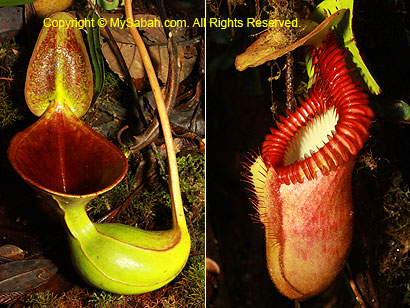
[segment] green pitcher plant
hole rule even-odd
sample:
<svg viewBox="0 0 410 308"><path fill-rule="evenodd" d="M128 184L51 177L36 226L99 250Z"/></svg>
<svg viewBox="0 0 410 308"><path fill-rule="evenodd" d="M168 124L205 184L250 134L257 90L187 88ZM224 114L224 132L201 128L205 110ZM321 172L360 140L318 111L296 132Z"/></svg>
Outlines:
<svg viewBox="0 0 410 308"><path fill-rule="evenodd" d="M188 258L190 250L190 238L185 219L178 183L170 183L173 225L171 229L162 231L148 231L117 223L93 223L88 216L85 209L88 202L97 196L111 189L121 181L126 173L128 165L127 159L120 150L106 139L94 131L79 119L89 108L93 93L93 84L91 66L79 29L73 28L43 27L38 39L28 67L25 89L26 102L31 111L41 118L28 128L14 136L9 146L8 157L11 164L18 174L39 193L45 203L52 206L61 216L67 235L73 265L81 277L92 286L118 294L138 294L152 291L165 285L177 276L183 268ZM58 13L50 17L54 20L70 20L75 18L67 13Z"/></svg>

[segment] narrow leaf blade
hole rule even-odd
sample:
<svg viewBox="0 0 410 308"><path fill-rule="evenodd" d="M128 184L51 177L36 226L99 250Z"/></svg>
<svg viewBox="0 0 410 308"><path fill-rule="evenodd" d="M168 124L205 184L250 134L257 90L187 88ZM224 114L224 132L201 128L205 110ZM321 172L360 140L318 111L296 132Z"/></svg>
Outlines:
<svg viewBox="0 0 410 308"><path fill-rule="evenodd" d="M4 0L0 2L0 7L12 6L16 6L30 3L36 1L34 0Z"/></svg>
<svg viewBox="0 0 410 308"><path fill-rule="evenodd" d="M353 8L354 0L325 0L318 5L310 18L318 22L323 20L340 9L346 9L347 11L343 19L339 24L335 25L335 29L338 38L342 40L344 47L348 49L352 57L352 60L358 69L359 73L368 89L370 93L377 95L381 93L381 89L367 67L363 60L356 43L352 28L353 14Z"/></svg>
<svg viewBox="0 0 410 308"><path fill-rule="evenodd" d="M91 58L91 62L94 70L94 93L93 97L92 102L95 102L103 90L105 75L104 61L101 49L100 38L100 30L98 26L98 16L91 10L86 19L96 21L90 24L87 24L87 40L89 48ZM96 26L92 27L91 24Z"/></svg>

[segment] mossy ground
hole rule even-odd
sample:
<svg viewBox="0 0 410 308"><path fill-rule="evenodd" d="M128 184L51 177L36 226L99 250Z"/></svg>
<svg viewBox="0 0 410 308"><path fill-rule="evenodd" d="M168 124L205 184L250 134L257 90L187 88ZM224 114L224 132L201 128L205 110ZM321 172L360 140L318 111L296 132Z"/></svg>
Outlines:
<svg viewBox="0 0 410 308"><path fill-rule="evenodd" d="M103 291L94 291L76 286L61 294L55 294L50 291L34 293L30 295L26 298L24 307L29 308L136 308L196 308L205 306L204 274L205 268L204 261L202 256L194 256L189 259L185 268L175 280L168 285L156 291L140 295L131 296L118 295Z"/></svg>
<svg viewBox="0 0 410 308"><path fill-rule="evenodd" d="M19 50L19 46L13 41L7 41L0 44L0 129L4 129L11 126L17 121L22 120L24 117L22 113L13 101L12 101L10 93L11 91L11 85L13 81L14 75L13 71L11 67L18 57Z"/></svg>

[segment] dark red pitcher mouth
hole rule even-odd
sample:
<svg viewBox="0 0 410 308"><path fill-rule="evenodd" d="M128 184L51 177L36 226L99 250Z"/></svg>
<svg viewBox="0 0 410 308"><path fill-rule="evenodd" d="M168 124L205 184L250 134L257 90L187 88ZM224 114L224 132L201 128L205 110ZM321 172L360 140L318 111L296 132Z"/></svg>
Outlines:
<svg viewBox="0 0 410 308"><path fill-rule="evenodd" d="M65 104L60 104L52 110L53 104L49 109L37 122L15 136L11 141L8 152L9 161L20 176L33 186L49 192L64 195L80 195L99 194L110 189L120 182L125 175L128 165L127 159L121 151L111 143L94 131L74 115Z"/></svg>

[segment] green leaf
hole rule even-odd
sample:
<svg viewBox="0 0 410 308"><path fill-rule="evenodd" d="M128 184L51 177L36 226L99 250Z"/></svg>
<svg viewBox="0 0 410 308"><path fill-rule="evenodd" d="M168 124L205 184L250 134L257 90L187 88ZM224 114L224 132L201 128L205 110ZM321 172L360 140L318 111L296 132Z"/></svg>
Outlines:
<svg viewBox="0 0 410 308"><path fill-rule="evenodd" d="M352 28L353 12L353 8L354 0L323 0L316 8L310 18L317 22L320 22L335 12L341 9L346 9L347 11L342 21L337 25L333 27L335 31L338 39L342 39L345 48L349 50L353 62L358 69L359 73L367 87L367 90L373 94L377 95L381 93L381 89L371 74L363 60L357 47Z"/></svg>
<svg viewBox="0 0 410 308"><path fill-rule="evenodd" d="M305 56L306 67L306 71L309 78L307 89L309 89L312 87L316 80L314 72L313 58L311 56L312 51L308 51Z"/></svg>
<svg viewBox="0 0 410 308"><path fill-rule="evenodd" d="M94 27L90 27L90 23L86 23L87 27L87 40L89 48L90 53L91 61L94 71L94 95L92 100L92 104L97 100L103 89L105 77L105 73L104 60L101 49L100 38L100 29L98 26L98 16L91 10L86 18L90 20L95 20L96 22L91 23Z"/></svg>
<svg viewBox="0 0 410 308"><path fill-rule="evenodd" d="M106 0L97 0L98 5L102 7L103 9L108 10L112 10L118 7L119 3L119 0L108 1Z"/></svg>
<svg viewBox="0 0 410 308"><path fill-rule="evenodd" d="M11 6L16 6L25 4L30 3L36 1L34 0L2 0L0 4L0 7Z"/></svg>

